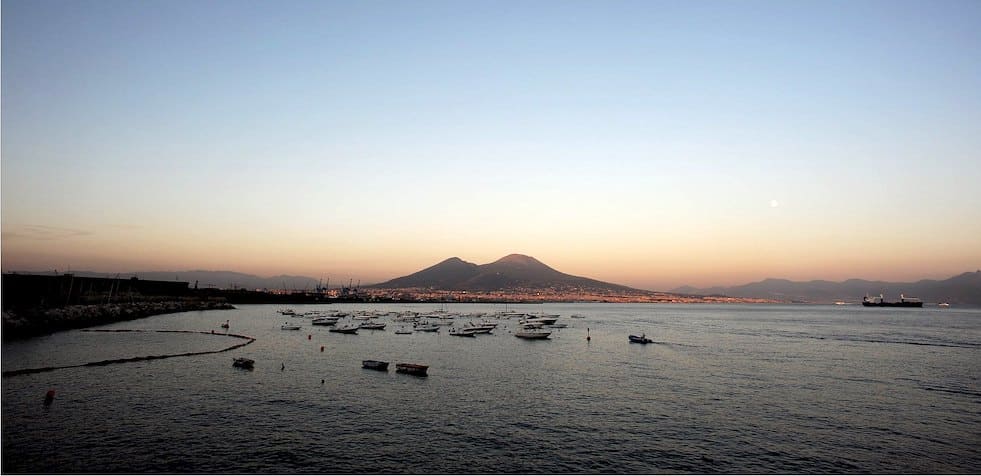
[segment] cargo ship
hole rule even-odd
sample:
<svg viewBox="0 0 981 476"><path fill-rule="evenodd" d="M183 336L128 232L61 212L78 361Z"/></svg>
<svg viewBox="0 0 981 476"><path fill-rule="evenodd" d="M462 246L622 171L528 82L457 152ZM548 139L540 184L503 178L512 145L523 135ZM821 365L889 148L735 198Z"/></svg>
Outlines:
<svg viewBox="0 0 981 476"><path fill-rule="evenodd" d="M917 298L907 298L901 294L900 297L900 301L885 301L881 294L877 297L870 297L866 295L863 300L862 305L868 307L910 307L923 308L923 302Z"/></svg>

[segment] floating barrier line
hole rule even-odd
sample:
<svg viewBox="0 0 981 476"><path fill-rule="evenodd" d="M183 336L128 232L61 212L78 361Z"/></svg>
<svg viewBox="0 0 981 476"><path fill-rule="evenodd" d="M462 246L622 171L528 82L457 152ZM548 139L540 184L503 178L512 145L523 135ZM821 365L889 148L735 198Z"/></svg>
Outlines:
<svg viewBox="0 0 981 476"><path fill-rule="evenodd" d="M188 333L232 337L246 340L246 341L220 350L144 356L118 359L112 359L75 365L22 369L2 372L2 377L7 377L45 372L63 369L96 366L104 366L114 364L164 359L169 358L213 354L230 351L250 344L255 341L254 337L236 334L180 330L150 330L128 329L113 329L109 330L82 330L82 332L146 332L169 333Z"/></svg>

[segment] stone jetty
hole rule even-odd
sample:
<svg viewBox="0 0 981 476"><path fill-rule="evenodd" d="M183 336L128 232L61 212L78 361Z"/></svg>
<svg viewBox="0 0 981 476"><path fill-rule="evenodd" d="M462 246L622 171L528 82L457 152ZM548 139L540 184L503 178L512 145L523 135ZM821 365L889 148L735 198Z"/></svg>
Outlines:
<svg viewBox="0 0 981 476"><path fill-rule="evenodd" d="M2 332L4 341L33 337L64 330L83 328L163 314L202 310L234 309L234 307L223 300L217 300L186 298L180 298L169 300L150 300L128 303L73 305L61 307L3 310Z"/></svg>

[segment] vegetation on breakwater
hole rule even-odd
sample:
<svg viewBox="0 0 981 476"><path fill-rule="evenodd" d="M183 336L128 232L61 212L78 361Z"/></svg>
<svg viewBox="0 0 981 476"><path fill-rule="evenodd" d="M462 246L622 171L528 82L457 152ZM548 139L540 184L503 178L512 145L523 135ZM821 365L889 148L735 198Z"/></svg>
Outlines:
<svg viewBox="0 0 981 476"><path fill-rule="evenodd" d="M193 298L179 298L177 299L104 304L75 305L51 308L40 307L23 309L11 309L3 311L3 341L21 339L53 333L58 331L81 328L141 318L155 315L199 310L234 309L233 306L222 300L204 300Z"/></svg>

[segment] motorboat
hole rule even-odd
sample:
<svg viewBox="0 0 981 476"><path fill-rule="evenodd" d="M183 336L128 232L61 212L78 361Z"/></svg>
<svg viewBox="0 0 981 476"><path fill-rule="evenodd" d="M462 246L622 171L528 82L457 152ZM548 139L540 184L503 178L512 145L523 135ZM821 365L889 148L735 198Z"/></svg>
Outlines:
<svg viewBox="0 0 981 476"><path fill-rule="evenodd" d="M403 373L420 376L426 376L428 371L429 366L425 365L408 363L396 363L396 371L399 373Z"/></svg>
<svg viewBox="0 0 981 476"><path fill-rule="evenodd" d="M359 328L363 329L372 330L382 330L386 327L386 323L374 322L365 322L361 324L360 323Z"/></svg>
<svg viewBox="0 0 981 476"><path fill-rule="evenodd" d="M639 343L644 344L653 343L653 340L646 338L646 334L643 334L639 336L633 335L629 335L628 338L631 343Z"/></svg>
<svg viewBox="0 0 981 476"><path fill-rule="evenodd" d="M357 334L359 327L353 324L348 324L346 325L329 329L329 332L349 334Z"/></svg>
<svg viewBox="0 0 981 476"><path fill-rule="evenodd" d="M242 357L238 357L233 359L233 366L236 367L245 369L252 370L254 366L254 360Z"/></svg>
<svg viewBox="0 0 981 476"><path fill-rule="evenodd" d="M574 314L570 315L570 318L575 319L582 319L586 318L586 316L581 314Z"/></svg>
<svg viewBox="0 0 981 476"><path fill-rule="evenodd" d="M477 334L488 334L495 329L496 325L492 325L478 324L471 323L462 329L465 331L472 331Z"/></svg>
<svg viewBox="0 0 981 476"><path fill-rule="evenodd" d="M525 329L514 332L514 336L525 339L548 339L551 333L552 332L534 329Z"/></svg>
<svg viewBox="0 0 981 476"><path fill-rule="evenodd" d="M466 329L458 329L452 328L448 331L449 335L465 337L475 337L477 332L472 330Z"/></svg>
<svg viewBox="0 0 981 476"><path fill-rule="evenodd" d="M551 325L555 323L558 318L548 317L533 317L535 318L530 318L520 321L521 324L530 324Z"/></svg>
<svg viewBox="0 0 981 476"><path fill-rule="evenodd" d="M368 369L383 371L387 372L388 368L389 362L373 360L362 360L362 367Z"/></svg>
<svg viewBox="0 0 981 476"><path fill-rule="evenodd" d="M412 334L414 330L407 328L402 328L396 329L394 333L397 334Z"/></svg>
<svg viewBox="0 0 981 476"><path fill-rule="evenodd" d="M311 324L319 326L334 326L340 318L334 317L321 317L312 320Z"/></svg>
<svg viewBox="0 0 981 476"><path fill-rule="evenodd" d="M302 326L287 324L285 324L281 326L281 330L300 330Z"/></svg>
<svg viewBox="0 0 981 476"><path fill-rule="evenodd" d="M944 307L942 308L950 307L950 304L946 302L940 302L942 303L938 303L938 307Z"/></svg>
<svg viewBox="0 0 981 476"><path fill-rule="evenodd" d="M434 324L425 323L423 324L418 324L414 326L414 330L420 332L438 332L441 326Z"/></svg>

